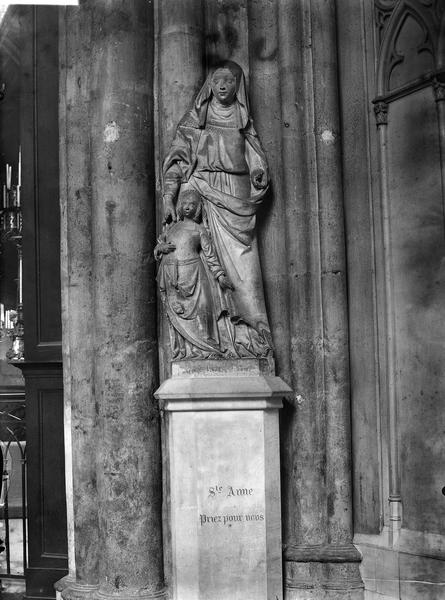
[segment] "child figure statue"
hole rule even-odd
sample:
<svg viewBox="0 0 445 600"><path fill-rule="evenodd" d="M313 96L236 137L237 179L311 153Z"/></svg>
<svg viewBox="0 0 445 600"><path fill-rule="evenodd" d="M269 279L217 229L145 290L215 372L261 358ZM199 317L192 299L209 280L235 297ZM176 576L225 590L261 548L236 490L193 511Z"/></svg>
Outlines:
<svg viewBox="0 0 445 600"><path fill-rule="evenodd" d="M197 191L187 188L180 191L177 207L178 221L172 224L166 232L162 234L154 251L155 257L160 262L157 280L169 325L172 354L172 359L222 357L225 350L221 347L218 329L218 319L222 309L217 288L231 291L233 287L219 261L208 233L202 223L202 201Z"/></svg>

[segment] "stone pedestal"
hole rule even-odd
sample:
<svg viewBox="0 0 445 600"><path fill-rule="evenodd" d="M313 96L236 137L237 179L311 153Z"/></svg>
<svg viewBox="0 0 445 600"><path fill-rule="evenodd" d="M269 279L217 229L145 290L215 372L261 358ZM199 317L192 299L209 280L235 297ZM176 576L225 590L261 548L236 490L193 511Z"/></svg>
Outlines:
<svg viewBox="0 0 445 600"><path fill-rule="evenodd" d="M249 360L231 361L185 361L174 363L172 377L162 384L156 394L167 414L169 459L168 463L169 509L171 529L173 580L173 597L177 600L265 600L282 598L281 524L278 411L282 404L282 396L291 390L280 378L274 376L267 361Z"/></svg>

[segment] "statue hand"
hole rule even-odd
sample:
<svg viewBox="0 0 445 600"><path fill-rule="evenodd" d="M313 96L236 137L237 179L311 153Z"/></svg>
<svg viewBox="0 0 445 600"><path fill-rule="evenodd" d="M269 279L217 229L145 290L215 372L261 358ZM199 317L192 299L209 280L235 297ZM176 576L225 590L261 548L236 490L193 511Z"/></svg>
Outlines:
<svg viewBox="0 0 445 600"><path fill-rule="evenodd" d="M176 249L176 245L174 243L166 241L160 244L160 249L163 254L167 254L174 251Z"/></svg>
<svg viewBox="0 0 445 600"><path fill-rule="evenodd" d="M177 220L177 216L176 212L175 207L171 198L166 196L165 195L163 199L164 205L164 213L163 224L165 224L171 221L176 222Z"/></svg>
<svg viewBox="0 0 445 600"><path fill-rule="evenodd" d="M154 251L155 255L155 257L158 261L162 256L163 254L167 254L174 251L176 249L176 245L170 242L164 241L166 242L162 242L158 243Z"/></svg>
<svg viewBox="0 0 445 600"><path fill-rule="evenodd" d="M234 286L233 285L228 277L224 275L220 275L218 278L218 282L222 290L227 289L234 290Z"/></svg>
<svg viewBox="0 0 445 600"><path fill-rule="evenodd" d="M253 185L256 189L263 189L267 187L267 177L265 171L259 168L255 169L251 172L251 181Z"/></svg>

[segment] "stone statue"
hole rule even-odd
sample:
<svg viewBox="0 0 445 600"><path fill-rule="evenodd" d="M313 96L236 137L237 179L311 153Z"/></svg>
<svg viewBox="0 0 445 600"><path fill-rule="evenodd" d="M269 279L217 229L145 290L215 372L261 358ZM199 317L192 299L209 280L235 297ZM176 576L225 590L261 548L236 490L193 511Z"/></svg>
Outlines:
<svg viewBox="0 0 445 600"><path fill-rule="evenodd" d="M210 281L213 278L223 290L233 289L217 257L208 232L201 223L202 205L200 195L191 188L182 190L177 205L178 220L161 236L155 249L155 257L160 263L158 274L158 283L169 324L172 353L173 359L219 357L222 353L219 342L217 319L217 306L213 298Z"/></svg>
<svg viewBox="0 0 445 600"><path fill-rule="evenodd" d="M209 296L199 309L203 311L201 324L192 319L187 330L180 328L185 318L172 319L167 308L171 325L182 337L197 348L196 340L205 341L207 351L211 347L218 356L230 358L257 357L268 356L272 351L271 334L265 307L262 277L256 235L256 213L268 188L268 171L266 159L250 116L244 75L240 66L231 61L225 61L212 70L190 109L180 121L169 152L163 164L164 208L164 223L176 223L185 212L177 202L179 192L184 188L195 190L202 200L202 225L195 227L208 232L212 250L205 250L201 237L201 253L205 258ZM171 247L163 246L163 251L158 247L157 254L169 253ZM172 341L173 355L183 356L178 351ZM219 268L224 274L222 280L218 278ZM205 287L203 274L199 284ZM212 318L207 314L212 309Z"/></svg>

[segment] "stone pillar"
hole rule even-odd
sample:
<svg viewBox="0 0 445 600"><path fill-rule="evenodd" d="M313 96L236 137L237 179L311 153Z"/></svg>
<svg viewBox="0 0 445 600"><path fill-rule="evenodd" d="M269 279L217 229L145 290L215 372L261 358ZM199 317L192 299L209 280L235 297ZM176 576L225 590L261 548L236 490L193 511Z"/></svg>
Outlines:
<svg viewBox="0 0 445 600"><path fill-rule="evenodd" d="M286 408L288 418L283 449L285 456L285 553L286 599L293 600L313 598L354 599L364 597L358 566L361 557L352 543L351 445L345 248L337 81L335 4L315 0L294 6L286 13L286 3L280 6L280 39L285 40L279 56L282 74L282 113L289 126L291 139L285 140L283 159L288 218L295 226L297 234L288 227L290 289L292 294L291 337L293 387L296 392L294 402ZM301 47L300 64L292 66L290 51ZM293 172L293 161L297 162L297 176ZM299 173L299 161L307 175ZM301 191L295 188L296 183L302 186Z"/></svg>
<svg viewBox="0 0 445 600"><path fill-rule="evenodd" d="M279 3L269 3L262 0L248 0L249 46L249 59L250 77L249 94L254 123L266 155L270 172L270 189L264 200L262 208L258 215L258 236L267 310L273 335L277 373L287 382L290 377L289 352L288 338L289 320L288 286L287 274L283 258L286 254L285 239L285 201L282 185L282 138L285 128L281 118L280 89L280 74L278 66L278 55L279 41L277 20Z"/></svg>
<svg viewBox="0 0 445 600"><path fill-rule="evenodd" d="M60 600L60 593L71 583L76 580L75 564L74 520L72 445L71 426L71 386L70 375L69 357L70 347L68 330L68 324L66 316L69 308L68 252L67 227L67 207L65 194L60 193L61 221L60 226L61 248L60 252L61 272L61 311L63 336L62 345L62 360L64 367L63 389L64 411L63 420L64 424L65 474L65 484L66 504L68 559L68 574L54 584L57 600Z"/></svg>
<svg viewBox="0 0 445 600"><path fill-rule="evenodd" d="M436 78L434 85L434 92L437 109L438 120L440 141L440 152L442 168L441 170L442 184L442 189L445 189L445 78L442 74L442 78ZM445 17L444 19L444 30L445 28Z"/></svg>
<svg viewBox="0 0 445 600"><path fill-rule="evenodd" d="M155 71L156 75L156 102L155 109L156 143L155 147L157 175L157 231L162 232L163 207L161 183L162 179L161 174L162 162L168 151L178 123L203 83L205 62L204 53L204 28L203 24L204 12L202 0L157 0L156 7L157 46L156 50L157 62ZM171 369L168 354L169 336L166 320L160 310L158 314L159 332L159 342L158 346L160 381L169 378ZM167 507L164 513L164 559L166 584L170 587L171 577L171 533L169 516ZM163 457L167 452L165 435L163 441ZM165 489L166 497L169 491Z"/></svg>
<svg viewBox="0 0 445 600"><path fill-rule="evenodd" d="M159 170L172 142L177 125L204 82L205 61L204 38L204 12L202 0L158 0L157 5L157 55L158 59L157 70L157 128L156 163ZM169 345L169 337L164 317L159 314L160 332L159 356L160 360L160 380L170 377L170 366L164 350ZM163 204L162 203L161 174L158 172L158 200L157 220L158 232L162 229Z"/></svg>
<svg viewBox="0 0 445 600"><path fill-rule="evenodd" d="M159 95L158 103L160 127L160 145L159 149L162 161L169 149L177 124L195 96L203 82L205 62L204 51L204 38L203 23L204 15L202 0L185 0L181 2L174 0L163 0L158 2L158 25L159 29L158 44L159 68L158 73Z"/></svg>
<svg viewBox="0 0 445 600"><path fill-rule="evenodd" d="M62 68L62 115L61 187L67 227L66 231L64 326L66 365L66 388L71 400L74 500L74 533L76 581L62 592L68 598L94 596L150 599L164 597L161 504L161 458L158 408L152 394L158 379L154 258L151 251L155 243L155 208L153 142L153 6L143 0L92 0L75 9L68 9L61 55L66 61Z"/></svg>
<svg viewBox="0 0 445 600"><path fill-rule="evenodd" d="M155 215L153 141L153 5L143 0L97 0L92 4L93 26L90 52L91 70L91 105L92 230L95 344L95 393L98 410L98 431L96 448L99 532L99 598L157 598L164 596L163 577L161 500L162 491L159 416L153 392L157 385L157 348L155 278L153 251L155 240Z"/></svg>
<svg viewBox="0 0 445 600"><path fill-rule="evenodd" d="M247 8L247 0L239 0L235 3L231 0L213 0L205 3L206 61L208 67L228 59L232 60L242 66L248 85L249 83L249 53L248 48L249 32Z"/></svg>
<svg viewBox="0 0 445 600"><path fill-rule="evenodd" d="M291 384L296 393L284 403L282 414L282 431L283 529L284 547L289 548L303 541L314 545L323 543L327 528L324 492L324 453L323 412L319 406L318 385L322 377L320 371L321 363L320 340L319 258L317 252L318 222L313 208L314 191L308 182L315 181L314 164L310 157L314 150L308 133L313 101L308 60L303 43L305 29L304 22L307 16L303 3L286 0L279 4L279 61L282 117L284 126L282 144L283 192L285 199L287 263L290 305L290 357L292 368ZM293 577L287 582L293 585Z"/></svg>
<svg viewBox="0 0 445 600"><path fill-rule="evenodd" d="M381 101L374 104L379 141L378 151L379 161L379 178L381 205L384 267L385 323L387 334L385 349L387 368L386 390L387 394L388 428L389 507L390 511L389 520L390 528L389 532L391 544L396 544L400 533L402 522L402 504L399 459L398 405L397 400L396 367L396 317L393 277L393 263L391 247L390 184L388 153L388 106L386 102Z"/></svg>
<svg viewBox="0 0 445 600"><path fill-rule="evenodd" d="M91 215L89 104L89 81L91 13L83 7L78 9L67 9L61 12L59 53L60 59L60 190L62 219L62 308L65 418L65 436L69 562L69 578L66 585L61 587L64 599L91 598L98 585L98 538L96 468L94 458L97 440L93 369L94 361L92 312L93 308L91 236Z"/></svg>

